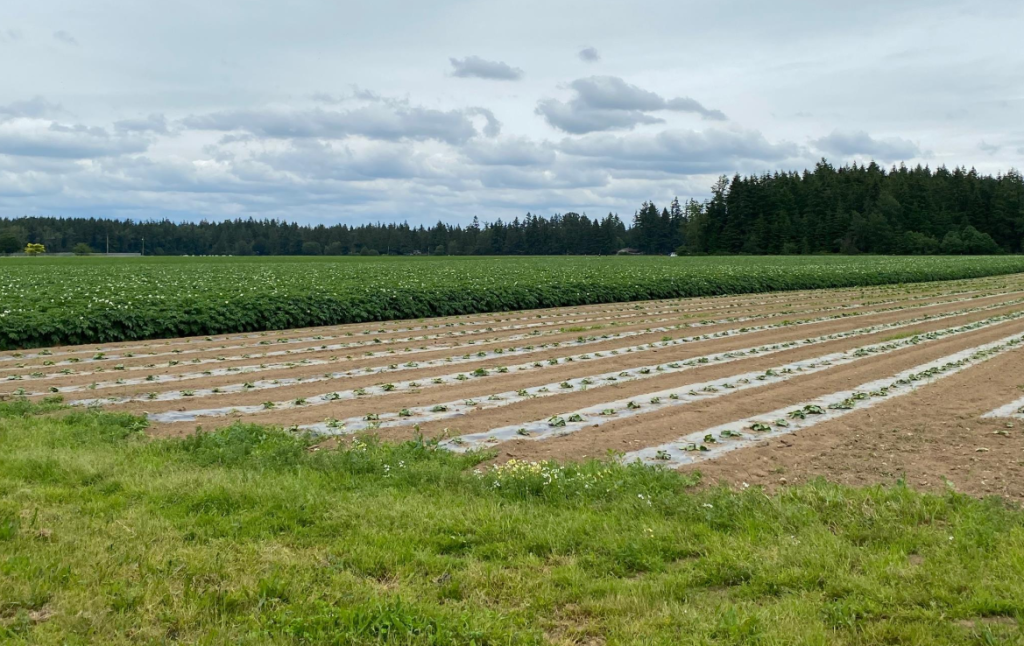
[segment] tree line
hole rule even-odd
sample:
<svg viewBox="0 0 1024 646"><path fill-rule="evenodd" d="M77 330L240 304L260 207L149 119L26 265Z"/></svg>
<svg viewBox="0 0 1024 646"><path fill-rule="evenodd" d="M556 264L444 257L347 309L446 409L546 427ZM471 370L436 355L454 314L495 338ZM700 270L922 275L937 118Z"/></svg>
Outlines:
<svg viewBox="0 0 1024 646"><path fill-rule="evenodd" d="M627 222L614 213L598 218L572 212L547 217L529 213L512 221L474 222L467 226L444 224L414 227L406 223L303 225L275 219L186 222L114 220L91 218L30 217L0 219L0 254L22 251L27 243L43 244L48 252L93 251L119 253L144 252L148 255L561 255L608 255L622 252L652 254L803 254L825 253L926 254L1018 253L1024 250L1024 181L1017 170L994 176L963 168L894 167L888 171L874 163L836 167L823 160L813 170L718 178L707 200L674 201L663 209L646 201Z"/></svg>

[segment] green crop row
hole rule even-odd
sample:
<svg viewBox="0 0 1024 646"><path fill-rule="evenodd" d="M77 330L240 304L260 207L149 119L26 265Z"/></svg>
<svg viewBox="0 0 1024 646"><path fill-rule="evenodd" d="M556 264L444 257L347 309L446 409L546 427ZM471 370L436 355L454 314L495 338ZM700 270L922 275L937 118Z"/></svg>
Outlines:
<svg viewBox="0 0 1024 646"><path fill-rule="evenodd" d="M663 298L873 285L958 279L1024 272L1024 257L803 257L706 257L702 258L631 257L593 258L565 257L317 259L303 258L0 258L0 349L268 330L310 326Z"/></svg>

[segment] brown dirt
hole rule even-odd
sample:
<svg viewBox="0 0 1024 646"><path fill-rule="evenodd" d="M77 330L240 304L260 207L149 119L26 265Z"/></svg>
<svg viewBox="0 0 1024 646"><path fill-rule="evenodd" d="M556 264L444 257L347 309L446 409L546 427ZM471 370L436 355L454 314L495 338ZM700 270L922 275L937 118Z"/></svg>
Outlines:
<svg viewBox="0 0 1024 646"><path fill-rule="evenodd" d="M1020 276L974 281L960 281L956 288L932 283L914 286L908 290L893 286L832 291L790 292L773 295L753 295L591 306L515 313L502 313L435 319L322 327L286 331L149 341L50 348L54 356L25 358L2 364L7 370L14 370L14 365L22 363L31 371L41 368L44 361L65 359L72 355L90 359L98 350L110 354L132 351L136 357L88 362L90 366L122 364L126 366L165 362L169 359L187 360L193 358L288 348L298 351L325 343L367 340L378 337L385 341L395 338L443 333L459 338L466 333L485 334L483 327L540 323L551 329L599 316L618 316L649 318L658 311L681 319L720 318L749 311L753 308L786 308L797 304L804 308L846 304L857 300L878 301L891 297L916 298L954 294L968 296L996 288L1021 289ZM277 339L295 339L318 335L326 337L321 341L278 344ZM407 332L403 329L433 325L435 329ZM240 349L225 349L238 345L245 346ZM180 355L167 354L180 349ZM607 324L621 321L613 318Z"/></svg>
<svg viewBox="0 0 1024 646"><path fill-rule="evenodd" d="M300 409L274 410L243 417L264 423L287 425L316 423L328 417L342 419L451 401L485 397L490 394L609 372L614 372L657 363L681 362L695 357L773 342L800 340L812 335L829 334L857 327L848 320L734 337L706 341L542 368L518 373L496 374L459 383L428 387L412 392L398 392ZM698 367L684 372L582 391L574 391L488 410L475 411L458 420L425 424L420 427L428 437L447 428L463 433L477 432L514 423L518 420L534 420L623 397L640 397L645 393L752 371L760 371L786 363L879 342L892 335L893 331L883 332L794 348L769 355ZM137 402L124 407L134 412L157 412L232 405L257 405L267 400L282 401L339 389L338 383L320 382L253 392L164 402ZM965 324L1024 307L971 314L918 324L912 329L924 332ZM452 372L443 366L420 377L419 370L406 371L401 379L429 380L430 375ZM379 375L345 382L345 387L381 383L383 379ZM381 429L381 435L390 439L407 439L412 431ZM232 418L203 418L204 429L231 424ZM475 364L464 365L458 369L467 374ZM904 320L892 315L883 315L885 319Z"/></svg>
<svg viewBox="0 0 1024 646"><path fill-rule="evenodd" d="M148 392L219 387L258 379L293 378L319 376L329 372L351 370L411 361L422 362L475 352L528 344L565 344L558 348L539 349L528 355L510 356L504 360L491 358L472 364L460 364L458 370L535 361L544 361L551 357L582 352L600 352L657 341L666 336L683 336L710 334L747 325L756 326L775 324L787 320L802 320L842 313L845 318L795 327L796 332L781 330L750 334L740 338L752 339L731 347L738 347L793 338L826 333L833 331L976 307L995 305L1008 299L1024 297L1024 291L1002 296L986 296L963 302L948 302L949 298L907 302L908 309L871 314L879 309L873 306L853 308L841 311L811 312L794 316L782 314L744 323L725 323L695 328L690 331L654 332L628 337L612 337L605 341L577 348L575 341L582 333L547 330L543 335L513 342L498 340L493 336L470 345L453 346L449 341L439 340L428 346L437 350L405 354L401 349L392 354L364 358L357 350L313 351L292 355L247 360L242 366L234 362L243 361L242 354L225 353L226 361L197 365L185 363L171 367L165 365L148 370L109 371L104 373L60 375L47 379L10 382L9 388L21 387L38 392L58 383L62 386L83 386L96 382L108 382L119 378L140 378L145 375L174 376L232 366L258 368L261 363L272 364L295 363L291 367L165 382L102 388L94 392L68 393L69 400L91 397L141 396ZM635 333L654 327L665 327L665 322L654 325L646 322L595 331L591 335ZM455 368L402 371L401 379L418 379L450 372ZM388 378L370 377L343 388L352 388L386 382ZM300 360L324 360L330 363L314 365L299 365ZM763 314L762 310L750 310L743 315ZM9 374L28 373L29 368ZM511 330L505 337L517 333ZM154 412L160 409L145 409Z"/></svg>
<svg viewBox="0 0 1024 646"><path fill-rule="evenodd" d="M67 393L66 399L194 390L268 379L318 376L331 372L459 356L493 348L560 343L525 354L300 384L266 390L158 402L144 401L109 407L135 413L251 405L406 380L428 384L433 376L540 361L544 367L351 400L243 416L246 421L289 426L467 399L586 376L833 333L973 307L999 305L1024 296L1024 274L948 283L656 301L337 326L296 330L101 345L108 355L129 349L137 356L74 364L72 370L101 372L2 382L0 392L137 378L150 374L178 376L203 370L324 359L326 363ZM707 483L772 487L822 476L849 484L890 483L903 476L909 485L939 491L949 486L974 495L996 494L1024 501L1024 421L982 420L980 415L1020 396L1024 383L1024 349L1018 349L909 394L813 427L728 453L685 469L701 471ZM609 451L630 451L666 442L691 432L763 413L890 375L952 353L1024 331L1023 319L862 359L810 375L587 428L565 436L541 440L517 440L497 445L497 460L606 458ZM929 332L1024 309L1024 305L1006 305L990 310L777 352L604 387L567 391L498 408L473 411L460 418L421 425L426 437L470 433L547 417L621 398L642 398L651 392L755 371L882 341L902 332ZM547 359L601 352L685 336L841 313L857 316L549 366ZM91 358L98 346L53 348L54 355L0 362L2 376L55 372L64 366L42 366L75 355ZM196 423L154 424L152 435L177 436L232 423L233 417L202 418ZM723 320L712 326L644 334L643 330L705 320ZM319 350L321 344L374 340L382 342L366 348ZM642 332L578 347L577 337L629 332ZM411 438L412 428L380 429L382 440ZM347 440L332 437L315 447L325 451ZM325 339L283 344L276 340L315 336ZM729 323L726 318L766 315L751 322ZM423 334L443 334L437 339L398 341ZM259 358L258 353L290 349L287 355ZM510 342L509 337L537 330L540 335ZM226 360L195 365L190 359L219 357ZM502 331L501 327L539 323L533 328ZM143 352L168 353L176 348L183 353L148 357ZM908 309L883 312L878 310L899 305ZM406 354L405 347L430 350ZM113 371L114 364L124 364L129 370ZM365 351L386 352L366 358Z"/></svg>
<svg viewBox="0 0 1024 646"><path fill-rule="evenodd" d="M1024 349L1018 349L909 394L813 427L745 449L728 453L717 459L686 468L700 471L708 483L723 482L738 486L760 485L772 488L781 484L802 482L819 477L851 485L894 483L902 477L910 487L940 492L949 487L975 496L996 495L1024 502L1024 420L982 419L981 415L1021 396L1024 388Z"/></svg>
<svg viewBox="0 0 1024 646"><path fill-rule="evenodd" d="M950 338L910 347L878 357L870 357L815 374L798 376L789 380L687 405L615 421L564 436L543 440L514 440L498 446L498 462L513 458L523 460L568 459L606 455L609 450L627 452L672 441L686 434L802 402L888 376L959 351L996 340L1015 333L1024 333L1024 321L1015 321ZM595 403L634 396L629 387L601 389L614 391ZM549 413L540 408L535 416L521 415L519 419L542 419L555 413L565 413L574 409L559 410ZM460 422L456 435L473 432ZM488 424L489 428L515 423L511 421ZM434 426L425 426L425 433L429 435ZM542 400L527 403L539 405ZM788 441L788 435L778 441Z"/></svg>
<svg viewBox="0 0 1024 646"><path fill-rule="evenodd" d="M147 374L175 374L203 368L190 364L194 360L224 358L217 367L226 367L237 361L276 363L303 358L309 359L351 355L358 360L366 352L393 350L399 354L409 349L461 347L500 343L503 338L531 334L531 342L555 342L575 339L581 334L616 333L646 328L688 324L709 318L717 320L736 316L731 312L693 312L656 308L625 313L614 318L528 322L535 327L501 330L506 324L490 321L474 327L389 332L359 333L351 336L339 335L314 339L304 333L222 344L198 342L181 345L168 342L166 346L151 348L152 352L134 350L131 357L108 352L111 357L95 360L95 348L77 356L90 360L71 365L45 365L47 361L60 362L69 358L63 355L26 358L4 366L7 374L53 373L59 369L68 368L80 373L114 371L116 365L135 370L150 365ZM743 307L741 315L778 313L783 316L792 312L791 304L760 304ZM323 345L360 344L352 347L320 350ZM95 379L93 375L81 374L76 377L86 383ZM283 351L289 354L264 357L265 353ZM279 344L278 339L307 340ZM807 304L804 309L813 308L818 304ZM852 311L872 308L863 306ZM575 325L586 320L587 325Z"/></svg>

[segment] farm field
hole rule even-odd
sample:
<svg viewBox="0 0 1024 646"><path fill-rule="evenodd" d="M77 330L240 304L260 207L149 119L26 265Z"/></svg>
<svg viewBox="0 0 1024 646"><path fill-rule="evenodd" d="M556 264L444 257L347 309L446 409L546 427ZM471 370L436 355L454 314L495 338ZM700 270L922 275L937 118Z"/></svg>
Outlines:
<svg viewBox="0 0 1024 646"><path fill-rule="evenodd" d="M1 353L3 395L41 401L57 395L72 407L95 407L147 417L153 436L180 436L242 422L278 426L344 441L366 431L395 442L424 437L453 452L492 451L496 463L607 458L704 472L728 480L770 486L823 474L853 484L890 481L905 475L919 486L943 491L949 481L962 491L1024 499L1023 436L1016 428L1024 402L1024 274L959 281L641 302L255 333L107 344Z"/></svg>
<svg viewBox="0 0 1024 646"><path fill-rule="evenodd" d="M1024 602L1024 482L1024 273L942 282L621 303L375 323L0 352L0 599L0 641L15 644L105 643L606 644L988 644L1020 641Z"/></svg>
<svg viewBox="0 0 1024 646"><path fill-rule="evenodd" d="M786 257L449 257L339 258L335 257L185 258L0 258L0 349L285 329L301 327L668 298L875 285L970 278L1024 272L1024 256L965 257L790 256Z"/></svg>

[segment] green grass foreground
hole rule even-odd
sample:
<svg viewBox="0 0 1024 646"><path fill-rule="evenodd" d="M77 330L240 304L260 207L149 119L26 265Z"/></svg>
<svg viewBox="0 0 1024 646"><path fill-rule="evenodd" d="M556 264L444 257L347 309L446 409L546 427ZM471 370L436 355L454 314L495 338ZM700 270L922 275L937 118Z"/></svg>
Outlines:
<svg viewBox="0 0 1024 646"><path fill-rule="evenodd" d="M648 644L1017 644L1024 611L1024 514L995 499L925 495L900 486L851 489L820 482L767 495L761 491L694 487L695 479L653 468L590 463L473 470L479 457L451 455L420 441L391 446L365 439L344 450L309 451L309 441L278 430L245 425L179 440L149 440L138 417L0 403L0 644Z"/></svg>
<svg viewBox="0 0 1024 646"><path fill-rule="evenodd" d="M331 257L149 258L0 258L0 349L270 330L315 326L641 300L793 290L855 287L964 279L1024 272L1024 255L921 257L876 256L586 257L399 257L365 258Z"/></svg>

